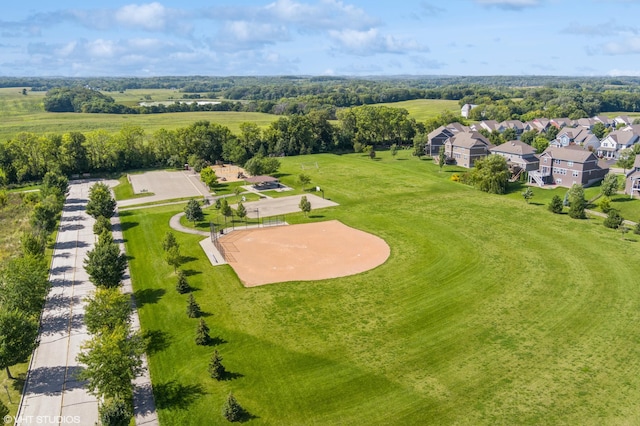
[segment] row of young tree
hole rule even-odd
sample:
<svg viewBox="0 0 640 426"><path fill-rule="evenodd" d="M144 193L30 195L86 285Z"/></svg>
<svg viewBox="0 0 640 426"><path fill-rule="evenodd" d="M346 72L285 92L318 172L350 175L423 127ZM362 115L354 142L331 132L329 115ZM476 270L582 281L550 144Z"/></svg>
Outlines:
<svg viewBox="0 0 640 426"><path fill-rule="evenodd" d="M121 293L121 285L127 263L126 255L122 253L112 234L111 219L115 212L116 204L107 185L102 183L96 183L90 188L87 213L96 219L92 230L99 238L93 249L88 252L84 264L90 280L96 287L95 291L86 301L84 321L91 338L83 344L77 359L85 367L80 374L80 378L87 381L88 389L100 399L99 411L101 424L107 426L128 424L133 415L133 394L132 381L142 373L142 356L145 350L145 343L141 334L131 330L132 303L129 295Z"/></svg>
<svg viewBox="0 0 640 426"><path fill-rule="evenodd" d="M22 193L22 202L32 206L28 228L22 233L19 250L5 262L0 270L0 368L5 370L8 379L14 379L9 368L16 364L26 362L35 347L39 324L39 319L49 287L48 274L48 262L45 256L45 250L49 242L51 233L59 219L60 214L68 188L67 178L49 172L44 178L41 192ZM8 415L8 408L0 402L0 416Z"/></svg>
<svg viewBox="0 0 640 426"><path fill-rule="evenodd" d="M203 317L203 311L195 299L191 287L188 282L186 273L179 268L182 263L182 257L180 251L180 245L172 232L168 231L162 241L162 248L165 254L165 259L169 265L173 267L177 280L175 290L180 294L188 294L186 301L186 313L189 318L198 319L195 331L194 344L202 346L211 346L222 340L218 337L212 338L210 334L211 330ZM214 349L209 362L208 369L209 376L217 381L231 380L235 375L229 372L222 363L223 359L217 348ZM222 406L222 415L230 422L240 421L245 418L248 414L238 402L231 392ZM196 200L192 200L185 209L188 220L202 220L202 212Z"/></svg>

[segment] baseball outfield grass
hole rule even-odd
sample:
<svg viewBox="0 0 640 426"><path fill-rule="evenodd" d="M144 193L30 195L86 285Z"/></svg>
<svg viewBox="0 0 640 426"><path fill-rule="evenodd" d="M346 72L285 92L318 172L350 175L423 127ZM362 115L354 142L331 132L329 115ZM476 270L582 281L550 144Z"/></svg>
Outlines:
<svg viewBox="0 0 640 426"><path fill-rule="evenodd" d="M391 247L391 256L383 266L356 276L313 282L293 282L243 289L230 266L211 267L197 243L200 237L176 233L195 297L205 313L214 343L206 348L194 343L197 320L186 317L186 296L176 293L173 269L165 264L160 244L172 215L183 209L180 205L122 212L126 243L143 330L151 337L149 364L162 425L224 424L220 409L230 391L247 410L253 424L629 424L640 423L640 338L637 330L640 317L638 237L603 228L600 218L579 221L548 212L540 194L528 205L519 195L501 196L485 194L450 180L453 168L439 172L435 164L400 151L396 159L382 152L376 160L357 154L282 158L282 182L293 186L302 162L318 162L318 170L304 170L340 207L312 211L308 220L301 214L286 215L290 223L335 219L384 238ZM212 351L217 348L230 375L222 383L208 378L207 367Z"/></svg>

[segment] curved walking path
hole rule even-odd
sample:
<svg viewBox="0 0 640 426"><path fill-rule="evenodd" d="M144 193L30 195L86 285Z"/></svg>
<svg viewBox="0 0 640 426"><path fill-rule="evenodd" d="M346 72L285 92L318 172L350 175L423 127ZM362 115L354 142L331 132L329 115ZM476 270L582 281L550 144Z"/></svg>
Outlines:
<svg viewBox="0 0 640 426"><path fill-rule="evenodd" d="M180 219L185 215L184 211L171 217L170 222L170 227L175 230L181 232L196 235L207 236L199 243L213 266L226 264L224 257L222 255L212 242L210 236L210 232L202 231L186 227L181 224Z"/></svg>

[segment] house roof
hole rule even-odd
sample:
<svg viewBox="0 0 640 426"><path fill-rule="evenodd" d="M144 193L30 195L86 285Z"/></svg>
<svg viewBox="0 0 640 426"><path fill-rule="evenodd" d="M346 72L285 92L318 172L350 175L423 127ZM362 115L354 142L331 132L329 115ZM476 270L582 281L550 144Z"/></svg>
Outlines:
<svg viewBox="0 0 640 426"><path fill-rule="evenodd" d="M639 136L632 132L619 130L615 130L608 135L605 139L611 139L618 144L623 145L627 145L635 143Z"/></svg>
<svg viewBox="0 0 640 426"><path fill-rule="evenodd" d="M550 146L542 153L541 157L542 156L547 155L553 158L568 161L572 161L580 163L584 163L589 160L598 160L595 156L591 151L585 150L580 147L576 149L566 148L561 148Z"/></svg>
<svg viewBox="0 0 640 426"><path fill-rule="evenodd" d="M513 140L494 147L489 150L493 153L502 153L513 154L523 156L535 154L535 149L529 145L525 143L518 140Z"/></svg>
<svg viewBox="0 0 640 426"><path fill-rule="evenodd" d="M280 181L276 178L270 176L266 176L262 175L263 176L257 176L245 178L245 181L252 184L266 183L271 182L276 182Z"/></svg>
<svg viewBox="0 0 640 426"><path fill-rule="evenodd" d="M592 127L594 123L593 119L589 118L581 118L576 121L576 122L579 126L591 128Z"/></svg>
<svg viewBox="0 0 640 426"><path fill-rule="evenodd" d="M447 129L454 132L454 133L459 132L464 132L469 130L468 126L465 126L458 122L452 122L446 126Z"/></svg>
<svg viewBox="0 0 640 426"><path fill-rule="evenodd" d="M444 134L448 137L452 136L454 132L452 132L444 126L440 126L428 134L428 139L430 140L442 134Z"/></svg>
<svg viewBox="0 0 640 426"><path fill-rule="evenodd" d="M478 132L462 132L449 139L452 145L458 147L470 148L479 144L482 144L488 147L490 144L488 140L482 135Z"/></svg>
<svg viewBox="0 0 640 426"><path fill-rule="evenodd" d="M524 124L519 120L506 120L502 122L499 124L507 128L512 128L518 130L523 130L524 128Z"/></svg>
<svg viewBox="0 0 640 426"><path fill-rule="evenodd" d="M640 135L640 125L636 125L632 124L627 126L622 129L621 130L634 133L638 135Z"/></svg>

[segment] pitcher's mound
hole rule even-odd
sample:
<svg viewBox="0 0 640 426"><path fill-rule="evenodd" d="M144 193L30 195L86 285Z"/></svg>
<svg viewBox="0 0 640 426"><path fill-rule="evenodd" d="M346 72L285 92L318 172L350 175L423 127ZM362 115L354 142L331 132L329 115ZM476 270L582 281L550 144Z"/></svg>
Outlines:
<svg viewBox="0 0 640 426"><path fill-rule="evenodd" d="M225 249L227 262L232 266L245 286L250 287L279 282L317 280L347 276L367 271L385 262L390 254L390 248L381 238L347 226L337 220L324 222L235 231L219 239Z"/></svg>

